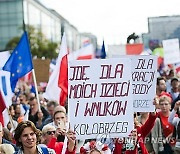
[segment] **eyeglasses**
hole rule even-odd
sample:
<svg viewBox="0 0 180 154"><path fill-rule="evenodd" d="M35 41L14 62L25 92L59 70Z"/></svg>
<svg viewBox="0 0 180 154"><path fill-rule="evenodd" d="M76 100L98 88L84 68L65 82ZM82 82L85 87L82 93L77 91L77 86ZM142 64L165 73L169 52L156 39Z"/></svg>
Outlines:
<svg viewBox="0 0 180 154"><path fill-rule="evenodd" d="M54 135L55 133L55 131L47 131L47 134L50 135Z"/></svg>

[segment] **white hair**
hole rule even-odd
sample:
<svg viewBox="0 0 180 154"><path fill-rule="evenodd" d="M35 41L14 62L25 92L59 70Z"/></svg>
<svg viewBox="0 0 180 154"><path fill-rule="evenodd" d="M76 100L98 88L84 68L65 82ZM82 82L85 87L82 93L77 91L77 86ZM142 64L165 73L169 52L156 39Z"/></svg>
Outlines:
<svg viewBox="0 0 180 154"><path fill-rule="evenodd" d="M42 128L42 135L45 135L49 129L54 129L55 130L57 129L53 126L48 124L46 125Z"/></svg>
<svg viewBox="0 0 180 154"><path fill-rule="evenodd" d="M1 144L0 147L0 151L5 153L6 154L13 154L15 152L14 147L10 144Z"/></svg>

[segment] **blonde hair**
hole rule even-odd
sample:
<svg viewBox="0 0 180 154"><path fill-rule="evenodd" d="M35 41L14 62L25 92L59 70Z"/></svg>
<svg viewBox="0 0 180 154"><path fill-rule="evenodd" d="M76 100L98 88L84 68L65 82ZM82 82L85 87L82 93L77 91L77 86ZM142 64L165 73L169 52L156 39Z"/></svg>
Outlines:
<svg viewBox="0 0 180 154"><path fill-rule="evenodd" d="M167 96L164 95L160 97L159 100L159 104L165 101L169 102L170 105L171 103L171 98Z"/></svg>
<svg viewBox="0 0 180 154"><path fill-rule="evenodd" d="M0 151L5 153L6 154L13 154L15 152L14 147L10 144L0 144Z"/></svg>
<svg viewBox="0 0 180 154"><path fill-rule="evenodd" d="M55 130L57 129L53 126L48 124L46 125L42 128L42 135L45 135L49 129L54 129Z"/></svg>

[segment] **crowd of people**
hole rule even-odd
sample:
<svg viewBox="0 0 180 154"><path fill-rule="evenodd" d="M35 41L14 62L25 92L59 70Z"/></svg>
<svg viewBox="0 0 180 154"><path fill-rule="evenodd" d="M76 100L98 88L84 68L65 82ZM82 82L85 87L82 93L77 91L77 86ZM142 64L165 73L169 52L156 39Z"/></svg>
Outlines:
<svg viewBox="0 0 180 154"><path fill-rule="evenodd" d="M76 140L76 135L73 131L68 129L68 121L67 114L68 110L67 106L60 106L58 102L47 100L41 95L44 91L44 89L39 87L40 109L39 107L35 93L30 90L33 88L23 81L19 81L15 94L12 99L12 104L9 108L10 117L7 125L0 123L0 149L1 153L8 154L59 154L64 153L69 154L73 154L77 153L84 154L90 153L91 154L145 154L174 154L180 154L180 110L179 112L180 104L180 82L179 78L176 78L172 69L167 76L157 77L156 96L154 99L154 104L156 107L156 111L152 113L146 112L134 113L134 128L128 138L118 138L84 139L84 141Z"/></svg>

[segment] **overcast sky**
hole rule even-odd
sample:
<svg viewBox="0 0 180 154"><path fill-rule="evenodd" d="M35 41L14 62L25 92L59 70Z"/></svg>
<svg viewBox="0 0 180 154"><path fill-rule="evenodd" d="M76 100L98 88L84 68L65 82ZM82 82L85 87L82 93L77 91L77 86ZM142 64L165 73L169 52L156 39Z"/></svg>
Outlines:
<svg viewBox="0 0 180 154"><path fill-rule="evenodd" d="M101 44L104 37L105 44L116 44L125 43L127 36L134 32L137 34L146 33L148 32L148 23L147 21L148 17L180 15L180 0L39 0L49 8L55 9L59 13L78 29L81 32L89 32L97 36L98 40L98 44Z"/></svg>

